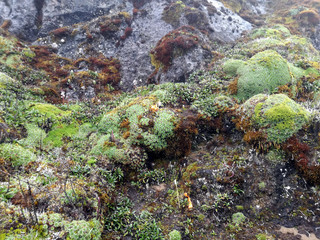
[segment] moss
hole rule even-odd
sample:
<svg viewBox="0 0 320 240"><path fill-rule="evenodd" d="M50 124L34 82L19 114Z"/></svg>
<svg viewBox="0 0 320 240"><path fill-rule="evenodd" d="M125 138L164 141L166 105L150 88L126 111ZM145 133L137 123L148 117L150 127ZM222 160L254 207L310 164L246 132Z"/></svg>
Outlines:
<svg viewBox="0 0 320 240"><path fill-rule="evenodd" d="M281 57L278 53L272 50L267 50L259 53L254 56L243 65L238 68L237 73L239 75L238 84L238 88L237 97L242 100L247 99L257 94L266 92L270 93L275 90L276 87L292 82L292 76L288 65L286 60Z"/></svg>
<svg viewBox="0 0 320 240"><path fill-rule="evenodd" d="M184 6L182 2L177 2L171 4L165 8L162 14L162 18L166 23L170 24L174 27L178 27L180 23L180 19L184 11L185 5Z"/></svg>
<svg viewBox="0 0 320 240"><path fill-rule="evenodd" d="M15 80L11 78L7 75L4 73L0 72L0 89L2 88L6 88L7 85L15 82Z"/></svg>
<svg viewBox="0 0 320 240"><path fill-rule="evenodd" d="M253 39L271 37L277 39L283 39L290 36L291 34L289 29L282 25L276 25L270 28L264 28L266 27L259 28L251 32L249 36Z"/></svg>
<svg viewBox="0 0 320 240"><path fill-rule="evenodd" d="M119 132L120 117L119 117L117 113L111 112L106 114L105 114L101 120L98 125L99 130L103 133L109 133L113 132L115 133Z"/></svg>
<svg viewBox="0 0 320 240"><path fill-rule="evenodd" d="M234 104L234 103L230 97L223 95L215 96L217 95L208 95L210 96L203 98L198 99L200 100L195 100L192 105L192 108L197 110L200 114L202 114L206 117L215 117L231 108Z"/></svg>
<svg viewBox="0 0 320 240"><path fill-rule="evenodd" d="M74 240L97 240L101 239L101 235L103 228L103 227L100 222L96 219L91 219L93 220L87 221L83 220L73 221L69 223L65 224L65 229L68 234L68 235L67 239Z"/></svg>
<svg viewBox="0 0 320 240"><path fill-rule="evenodd" d="M173 136L175 126L174 119L174 113L169 110L163 110L158 112L154 122L154 133L159 137L163 139L166 139Z"/></svg>
<svg viewBox="0 0 320 240"><path fill-rule="evenodd" d="M227 74L231 76L236 76L237 74L237 70L242 66L246 63L245 62L241 60L231 59L230 59L225 62L224 61L223 67L223 71Z"/></svg>
<svg viewBox="0 0 320 240"><path fill-rule="evenodd" d="M13 165L13 166L17 167L21 166L26 165L30 162L34 161L37 159L35 154L21 146L17 144L1 144L0 147L0 157L11 162Z"/></svg>
<svg viewBox="0 0 320 240"><path fill-rule="evenodd" d="M184 26L172 31L165 35L157 44L155 48L151 50L151 63L155 66L158 71L162 66L166 70L171 66L172 60L176 57L177 53L183 53L192 48L196 46L199 42L199 38L196 33L196 29L190 26Z"/></svg>
<svg viewBox="0 0 320 240"><path fill-rule="evenodd" d="M277 94L269 96L261 94L248 100L242 107L242 111L245 116L248 116L253 125L267 136L267 141L277 144L281 143L285 141L300 130L308 121L310 114L301 106L289 98L285 95L281 94Z"/></svg>
<svg viewBox="0 0 320 240"><path fill-rule="evenodd" d="M239 212L235 213L232 215L232 223L235 224L240 225L241 223L245 223L243 222L247 219L246 218L243 213Z"/></svg>
<svg viewBox="0 0 320 240"><path fill-rule="evenodd" d="M176 230L172 230L169 234L169 240L181 240L181 236L180 232Z"/></svg>
<svg viewBox="0 0 320 240"><path fill-rule="evenodd" d="M36 104L31 104L31 105L28 110L29 113L32 114L36 114L34 115L40 114L41 116L36 118L50 118L56 120L58 120L70 114L72 112L68 111L64 111L55 106L51 104L43 103L34 103Z"/></svg>
<svg viewBox="0 0 320 240"><path fill-rule="evenodd" d="M61 147L63 144L63 138L69 138L78 133L78 125L74 123L69 125L65 124L58 124L53 127L53 130L50 131L47 136L44 140L44 144L50 146L57 147Z"/></svg>

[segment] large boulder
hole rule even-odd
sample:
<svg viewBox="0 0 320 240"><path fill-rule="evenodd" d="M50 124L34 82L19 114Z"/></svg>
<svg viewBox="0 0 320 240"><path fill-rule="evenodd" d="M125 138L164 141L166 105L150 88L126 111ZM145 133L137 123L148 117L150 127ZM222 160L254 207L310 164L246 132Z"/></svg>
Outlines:
<svg viewBox="0 0 320 240"><path fill-rule="evenodd" d="M272 95L258 94L247 100L240 108L239 114L241 115L242 123L237 126L245 132L245 138L250 142L259 135L261 139L266 139L262 141L275 144L279 144L284 142L298 132L302 127L308 123L310 114L306 109L284 94L276 94Z"/></svg>
<svg viewBox="0 0 320 240"><path fill-rule="evenodd" d="M124 7L126 1L120 0L105 1L101 0L91 0L85 1L65 0L59 1L55 0L51 1L39 0L22 0L16 1L14 0L0 1L0 20L10 20L12 24L10 28L11 32L26 40L33 41L39 36L44 36L52 30L62 26L66 26L90 20L98 16L101 16L115 10Z"/></svg>
<svg viewBox="0 0 320 240"><path fill-rule="evenodd" d="M50 32L49 36L38 40L35 44L45 45L50 44L61 56L76 59L85 56L96 56L102 53L106 57L112 57L120 60L121 67L121 80L120 85L123 90L130 90L135 87L144 85L151 81L160 82L182 82L187 79L190 73L207 65L212 59L211 51L212 41L221 41L226 42L233 41L240 37L242 32L252 28L251 24L224 6L220 1L189 1L185 0L172 3L165 1L152 1L138 5L135 0L122 5L118 4L110 14L96 18L88 22L67 27L62 27L63 23L55 27L59 28ZM182 43L176 48L176 44L172 44L172 52L168 54L170 66L154 66L151 56L156 46L169 34L174 34L176 30L183 34L180 28L188 25L186 33L199 36L198 43L184 50L180 47ZM48 23L43 22L43 26ZM182 41L187 39L182 37Z"/></svg>

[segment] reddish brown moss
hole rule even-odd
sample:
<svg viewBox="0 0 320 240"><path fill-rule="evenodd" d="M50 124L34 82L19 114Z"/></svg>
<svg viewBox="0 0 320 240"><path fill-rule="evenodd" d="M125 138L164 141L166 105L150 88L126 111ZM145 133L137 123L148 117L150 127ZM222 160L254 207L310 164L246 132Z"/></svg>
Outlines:
<svg viewBox="0 0 320 240"><path fill-rule="evenodd" d="M114 33L118 31L119 31L121 23L122 23L122 19L120 18L117 18L113 19L107 19L105 22L101 23L100 24L100 33L105 36L109 36L109 35Z"/></svg>
<svg viewBox="0 0 320 240"><path fill-rule="evenodd" d="M183 26L170 32L166 35L158 42L156 46L151 52L152 58L154 58L153 65L159 70L161 63L165 71L171 66L173 58L175 57L175 52L178 50L186 51L196 46L199 42L199 37L196 33L195 28L190 26Z"/></svg>
<svg viewBox="0 0 320 240"><path fill-rule="evenodd" d="M314 184L320 184L320 165L312 163L311 164L310 155L310 147L305 143L300 142L297 138L297 137L294 136L290 138L282 145L282 149L286 151L289 155L293 156L296 168L297 168L302 175L309 183Z"/></svg>
<svg viewBox="0 0 320 240"><path fill-rule="evenodd" d="M320 17L318 11L314 9L308 9L310 10L305 10L299 13L299 15L297 16L299 20L304 22L306 24L310 24L315 26L319 24L320 22Z"/></svg>
<svg viewBox="0 0 320 240"><path fill-rule="evenodd" d="M119 38L123 41L131 35L133 30L131 27L127 27L125 30L124 35Z"/></svg>
<svg viewBox="0 0 320 240"><path fill-rule="evenodd" d="M61 27L63 28L59 28L54 30L50 32L54 37L62 38L63 37L69 36L71 34L71 30L67 27Z"/></svg>
<svg viewBox="0 0 320 240"><path fill-rule="evenodd" d="M238 78L234 78L236 79L230 83L228 87L228 89L231 95L236 95L238 91Z"/></svg>
<svg viewBox="0 0 320 240"><path fill-rule="evenodd" d="M1 29L8 30L12 24L13 23L9 20L5 20L0 27Z"/></svg>

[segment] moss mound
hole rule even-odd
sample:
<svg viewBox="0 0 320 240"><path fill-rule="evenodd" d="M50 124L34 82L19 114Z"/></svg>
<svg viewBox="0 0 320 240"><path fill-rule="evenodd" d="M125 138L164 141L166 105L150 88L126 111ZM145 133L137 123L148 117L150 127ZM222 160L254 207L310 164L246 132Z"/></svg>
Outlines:
<svg viewBox="0 0 320 240"><path fill-rule="evenodd" d="M35 154L34 154L30 151L17 144L3 144L1 145L0 146L0 158L2 158L11 162L13 166L17 167L26 165L30 162L35 161L37 158Z"/></svg>
<svg viewBox="0 0 320 240"><path fill-rule="evenodd" d="M259 53L255 55L249 60L245 64L241 64L237 70L239 77L237 86L238 88L237 96L242 100L247 99L257 94L262 93L270 93L275 90L275 88L279 86L284 85L292 81L292 77L287 61L280 55L276 52L272 50L268 50Z"/></svg>
<svg viewBox="0 0 320 240"><path fill-rule="evenodd" d="M263 94L259 94L251 98L243 104L241 108L243 113L251 120L252 126L265 135L268 141L277 144L281 143L285 141L300 130L309 120L309 115L308 111L301 106L290 98L283 94L277 94L269 96Z"/></svg>
<svg viewBox="0 0 320 240"><path fill-rule="evenodd" d="M166 108L160 109L157 104L157 98L152 95L147 97L131 99L126 105L125 101L117 108L105 114L98 125L99 130L102 135L92 150L92 155L104 156L115 162L119 162L123 164L128 165L134 168L141 166L147 158L147 152L159 152L165 150L168 146L167 141L173 137L175 128L177 124L175 113L171 110Z"/></svg>

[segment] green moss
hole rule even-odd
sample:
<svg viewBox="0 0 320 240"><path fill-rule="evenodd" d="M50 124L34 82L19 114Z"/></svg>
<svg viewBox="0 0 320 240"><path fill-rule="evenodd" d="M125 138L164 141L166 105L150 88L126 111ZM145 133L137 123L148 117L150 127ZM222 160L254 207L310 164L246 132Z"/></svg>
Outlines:
<svg viewBox="0 0 320 240"><path fill-rule="evenodd" d="M285 27L282 25L276 25L270 28L264 28L266 27L255 29L250 35L250 37L254 39L259 38L263 38L270 37L274 38L281 39L288 37L291 35L290 31Z"/></svg>
<svg viewBox="0 0 320 240"><path fill-rule="evenodd" d="M51 104L43 103L35 103L31 105L28 110L28 113L33 114L37 119L42 120L45 118L50 118L55 120L59 120L63 117L67 116L72 112L68 111L64 111L55 106Z"/></svg>
<svg viewBox="0 0 320 240"><path fill-rule="evenodd" d="M267 136L267 140L274 143L282 143L290 137L301 129L308 121L310 114L301 106L283 94L277 94L269 96L260 94L262 95L253 97L253 99L249 99L244 105L245 115L249 116L254 123L260 131L264 132Z"/></svg>
<svg viewBox="0 0 320 240"><path fill-rule="evenodd" d="M68 235L67 239L72 240L100 240L103 227L100 222L96 219L91 219L93 220L87 221L83 220L73 221L69 223L65 224L65 229L68 234Z"/></svg>
<svg viewBox="0 0 320 240"><path fill-rule="evenodd" d="M239 212L235 213L232 215L232 220L233 224L241 225L239 224L243 223L245 223L243 222L247 219L246 218L243 213Z"/></svg>
<svg viewBox="0 0 320 240"><path fill-rule="evenodd" d="M119 117L117 113L111 112L106 114L105 114L101 120L98 125L98 129L103 133L111 133L112 131L115 132L119 132L120 117Z"/></svg>
<svg viewBox="0 0 320 240"><path fill-rule="evenodd" d="M253 41L246 44L246 46L248 49L252 49L255 51L263 51L269 49L278 49L282 47L285 47L286 43L284 40L275 39L275 38L268 37L266 38L260 38L256 39Z"/></svg>
<svg viewBox="0 0 320 240"><path fill-rule="evenodd" d="M9 161L16 167L27 165L29 162L36 161L36 155L32 153L32 152L17 144L1 144L0 147L0 158L4 158L4 159Z"/></svg>
<svg viewBox="0 0 320 240"><path fill-rule="evenodd" d="M172 230L169 234L169 240L181 240L181 236L180 232L176 230Z"/></svg>
<svg viewBox="0 0 320 240"><path fill-rule="evenodd" d="M74 123L69 125L65 124L58 124L54 126L53 130L49 132L47 136L44 140L44 144L50 146L57 147L61 147L63 144L63 138L66 137L71 137L76 134L78 133L78 128L79 128L77 124Z"/></svg>
<svg viewBox="0 0 320 240"><path fill-rule="evenodd" d="M215 117L219 115L221 113L223 113L228 109L232 107L234 103L230 97L223 95L215 96L217 95L209 95L208 97L202 98L199 99L194 101L192 105L192 108L197 110L200 114L202 114L206 117Z"/></svg>
<svg viewBox="0 0 320 240"><path fill-rule="evenodd" d="M278 53L272 50L266 50L268 51L261 52L255 55L243 65L238 68L237 73L240 76L238 80L238 88L237 97L242 100L247 99L257 94L262 93L270 93L275 90L276 87L292 82L292 76L288 65L286 60L281 57Z"/></svg>
<svg viewBox="0 0 320 240"><path fill-rule="evenodd" d="M301 68L294 66L292 63L288 63L289 68L294 80L300 79L302 77L306 75L307 75L305 70Z"/></svg>
<svg viewBox="0 0 320 240"><path fill-rule="evenodd" d="M245 64L245 62L241 60L230 59L226 61L223 65L223 71L227 74L231 76L235 76L237 75L237 71L239 68L240 67Z"/></svg>
<svg viewBox="0 0 320 240"><path fill-rule="evenodd" d="M15 80L11 78L7 75L1 72L0 73L0 89L2 88L6 88L7 84L10 84L15 82Z"/></svg>
<svg viewBox="0 0 320 240"><path fill-rule="evenodd" d="M162 14L162 18L166 23L170 24L175 27L178 27L180 22L180 18L181 18L183 11L184 13L184 8L186 7L181 1L177 1L177 2L170 5L165 9L164 10Z"/></svg>
<svg viewBox="0 0 320 240"><path fill-rule="evenodd" d="M175 117L174 119L174 114L172 111L164 109L158 112L154 122L154 133L159 137L163 139L166 139L173 136L175 124L174 125Z"/></svg>

